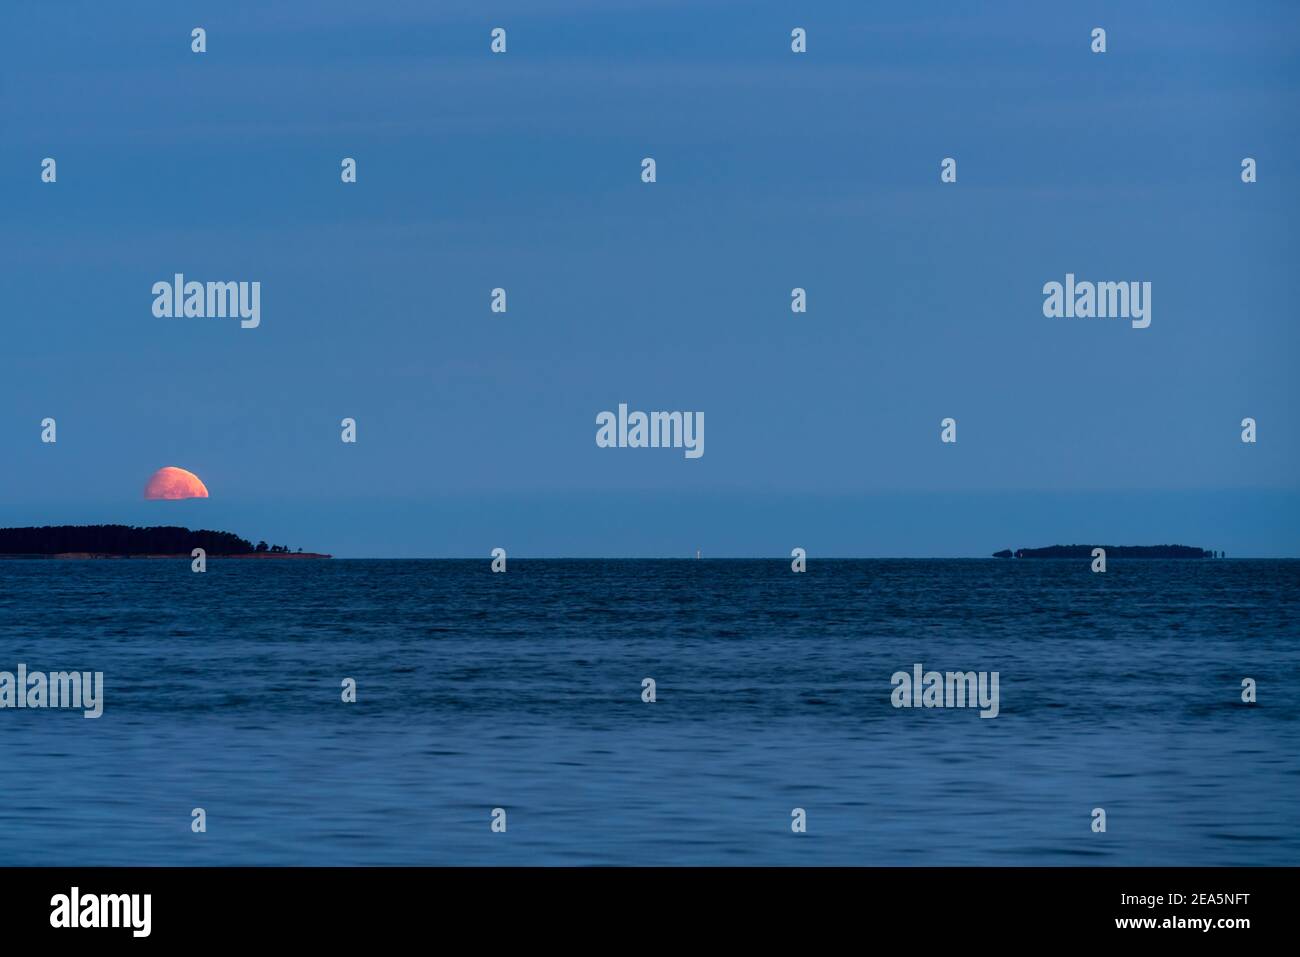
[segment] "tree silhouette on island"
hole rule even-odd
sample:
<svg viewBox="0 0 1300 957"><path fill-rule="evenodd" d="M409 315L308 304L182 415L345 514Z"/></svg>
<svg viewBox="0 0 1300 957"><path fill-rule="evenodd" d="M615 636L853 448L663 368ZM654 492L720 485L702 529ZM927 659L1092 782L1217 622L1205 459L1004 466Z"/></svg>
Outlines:
<svg viewBox="0 0 1300 957"><path fill-rule="evenodd" d="M268 557L327 558L331 556L317 553L304 553L300 547L296 552L283 545L269 545L263 540L255 546L249 541L230 532L191 529L175 526L140 527L121 525L61 525L0 529L0 556L57 557L190 557L195 548L202 548L208 556L231 557Z"/></svg>

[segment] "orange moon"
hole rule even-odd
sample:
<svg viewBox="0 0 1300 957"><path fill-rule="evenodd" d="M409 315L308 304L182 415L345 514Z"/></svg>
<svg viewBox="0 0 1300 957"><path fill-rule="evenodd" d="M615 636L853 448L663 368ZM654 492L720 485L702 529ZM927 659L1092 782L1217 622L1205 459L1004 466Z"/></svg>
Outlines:
<svg viewBox="0 0 1300 957"><path fill-rule="evenodd" d="M203 483L195 474L177 467L168 466L159 469L150 478L144 490L144 499L149 500L174 500L209 497L208 491Z"/></svg>

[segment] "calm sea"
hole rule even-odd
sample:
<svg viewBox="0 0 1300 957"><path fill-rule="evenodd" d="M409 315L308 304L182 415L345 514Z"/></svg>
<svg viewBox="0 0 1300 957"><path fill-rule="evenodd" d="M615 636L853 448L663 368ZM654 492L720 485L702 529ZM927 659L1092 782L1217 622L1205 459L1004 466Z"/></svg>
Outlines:
<svg viewBox="0 0 1300 957"><path fill-rule="evenodd" d="M0 670L103 671L104 716L88 721L77 711L0 709L0 864L900 864L1300 864L1300 561L1111 561L1105 574L1091 574L1088 561L817 561L797 576L786 561L519 561L492 575L488 561L212 561L200 576L184 561L0 561ZM919 662L928 670L999 672L1000 715L982 720L975 709L894 709L890 676ZM791 809L806 809L807 834L791 833ZM1241 680L1257 681L1258 704L1241 703ZM491 810L506 809L507 833L491 832ZM206 810L207 833L191 832L191 809ZM341 702L342 679L356 679L357 703ZM1092 808L1105 808L1107 832L1092 833ZM641 701L645 677L656 680L657 702Z"/></svg>

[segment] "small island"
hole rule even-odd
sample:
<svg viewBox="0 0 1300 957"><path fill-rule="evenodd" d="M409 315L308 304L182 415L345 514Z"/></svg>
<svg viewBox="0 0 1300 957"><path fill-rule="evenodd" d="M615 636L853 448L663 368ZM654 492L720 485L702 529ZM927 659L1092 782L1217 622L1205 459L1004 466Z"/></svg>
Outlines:
<svg viewBox="0 0 1300 957"><path fill-rule="evenodd" d="M232 533L212 530L196 530L175 526L140 527L121 525L61 525L0 529L0 558L191 558L194 549L202 548L209 557L323 559L331 555L291 550L288 546L269 545L264 541L255 544Z"/></svg>
<svg viewBox="0 0 1300 957"><path fill-rule="evenodd" d="M1105 551L1107 558L1167 559L1197 559L1222 557L1222 553L1217 554L1212 550L1183 545L1128 546L1070 544L1035 548L1005 549L994 553L992 557L1002 558L1055 559L1090 559L1094 549L1100 548Z"/></svg>

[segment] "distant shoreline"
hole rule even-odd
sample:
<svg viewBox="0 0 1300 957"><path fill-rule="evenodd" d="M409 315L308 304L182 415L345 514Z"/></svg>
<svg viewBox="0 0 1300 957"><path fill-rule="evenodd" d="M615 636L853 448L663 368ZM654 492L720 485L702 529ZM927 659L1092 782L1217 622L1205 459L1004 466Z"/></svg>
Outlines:
<svg viewBox="0 0 1300 957"><path fill-rule="evenodd" d="M790 560L783 556L707 556L697 559L693 556L535 556L512 558L510 563L524 566L545 563L677 563L706 564L710 563L781 564L789 567ZM344 562L471 563L487 563L491 559L478 556L416 556L336 555L319 553L268 554L209 554L206 559L229 559L290 558ZM1016 564L993 556L962 555L914 556L861 556L827 555L816 557L816 563L889 563L954 562ZM174 560L193 560L190 554L129 554L76 553L39 554L0 553L0 562L37 560L83 561L119 559ZM1300 562L1300 555L1250 556L1237 555L1214 560L1178 557L1163 557L1156 560L1198 563L1243 561L1260 562ZM1033 559L1025 564L1073 563L1075 558L1051 557ZM1149 561L1149 556L1135 559L1119 556L1120 560Z"/></svg>
<svg viewBox="0 0 1300 957"><path fill-rule="evenodd" d="M1001 559L1081 559L1093 557L1096 550L1104 551L1111 558L1162 559L1209 559L1224 557L1215 551L1192 546L1172 544L1134 546L1130 545L1083 544L1057 545L1034 548L1007 549L994 553L991 557Z"/></svg>

